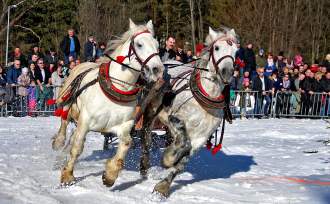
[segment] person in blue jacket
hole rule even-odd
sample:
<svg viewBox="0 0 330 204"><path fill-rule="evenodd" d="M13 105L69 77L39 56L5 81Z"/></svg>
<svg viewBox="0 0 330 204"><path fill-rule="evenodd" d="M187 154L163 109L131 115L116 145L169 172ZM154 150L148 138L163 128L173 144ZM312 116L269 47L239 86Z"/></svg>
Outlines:
<svg viewBox="0 0 330 204"><path fill-rule="evenodd" d="M17 84L17 80L21 73L21 64L20 60L16 59L14 62L14 64L10 67L9 67L6 77L7 83L12 86Z"/></svg>

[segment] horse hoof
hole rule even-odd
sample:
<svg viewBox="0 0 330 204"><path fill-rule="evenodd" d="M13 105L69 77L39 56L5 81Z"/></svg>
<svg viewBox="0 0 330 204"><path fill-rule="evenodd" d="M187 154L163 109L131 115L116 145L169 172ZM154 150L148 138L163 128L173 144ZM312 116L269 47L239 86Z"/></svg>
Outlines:
<svg viewBox="0 0 330 204"><path fill-rule="evenodd" d="M61 181L61 186L65 187L66 186L70 186L76 183L76 181L75 177L71 176L70 177L66 177L66 178L62 176Z"/></svg>
<svg viewBox="0 0 330 204"><path fill-rule="evenodd" d="M115 180L110 179L106 177L106 173L104 172L103 171L102 180L104 185L108 187L112 187L114 185L115 181Z"/></svg>
<svg viewBox="0 0 330 204"><path fill-rule="evenodd" d="M64 141L60 142L57 141L55 136L54 139L52 141L52 149L55 151L57 151L64 147L64 143L65 145Z"/></svg>
<svg viewBox="0 0 330 204"><path fill-rule="evenodd" d="M61 182L60 187L64 187L63 188L71 186L75 184L76 182L76 180L72 180L74 181L65 182Z"/></svg>
<svg viewBox="0 0 330 204"><path fill-rule="evenodd" d="M168 197L169 195L169 189L170 185L169 183L165 181L163 181L159 182L154 188L154 191L152 192L155 192L159 194L164 197Z"/></svg>

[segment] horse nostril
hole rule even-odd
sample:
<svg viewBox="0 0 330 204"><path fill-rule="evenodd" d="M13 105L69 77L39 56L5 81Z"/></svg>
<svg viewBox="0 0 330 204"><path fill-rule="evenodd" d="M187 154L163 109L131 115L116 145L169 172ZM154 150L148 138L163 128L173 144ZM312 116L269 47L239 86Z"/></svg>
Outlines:
<svg viewBox="0 0 330 204"><path fill-rule="evenodd" d="M224 75L224 77L227 73L227 69L222 69L222 75Z"/></svg>

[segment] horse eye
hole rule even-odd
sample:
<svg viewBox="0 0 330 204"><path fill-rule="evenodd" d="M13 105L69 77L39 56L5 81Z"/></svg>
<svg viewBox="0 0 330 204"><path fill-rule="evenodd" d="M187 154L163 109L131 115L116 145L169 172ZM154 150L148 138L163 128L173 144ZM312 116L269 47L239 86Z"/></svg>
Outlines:
<svg viewBox="0 0 330 204"><path fill-rule="evenodd" d="M137 43L137 47L140 48L142 47L142 44L141 43Z"/></svg>
<svg viewBox="0 0 330 204"><path fill-rule="evenodd" d="M219 51L219 46L215 46L215 50L218 51Z"/></svg>
<svg viewBox="0 0 330 204"><path fill-rule="evenodd" d="M231 40L228 40L226 41L228 45L232 46L232 44L233 44Z"/></svg>

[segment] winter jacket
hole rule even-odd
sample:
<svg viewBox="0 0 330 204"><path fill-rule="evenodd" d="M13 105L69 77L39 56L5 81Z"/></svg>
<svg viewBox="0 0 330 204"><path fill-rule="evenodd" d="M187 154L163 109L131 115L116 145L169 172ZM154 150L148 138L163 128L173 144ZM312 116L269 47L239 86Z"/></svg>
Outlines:
<svg viewBox="0 0 330 204"><path fill-rule="evenodd" d="M13 66L11 66L8 71L7 74L7 83L10 84L17 84L17 80L18 78L21 74L21 68L18 69Z"/></svg>
<svg viewBox="0 0 330 204"><path fill-rule="evenodd" d="M233 90L238 90L239 88L239 81L240 81L238 77L233 76L230 83L230 89Z"/></svg>
<svg viewBox="0 0 330 204"><path fill-rule="evenodd" d="M267 62L265 66L265 71L264 75L267 77L268 77L276 70L277 70L275 63L271 66L270 66Z"/></svg>
<svg viewBox="0 0 330 204"><path fill-rule="evenodd" d="M321 79L320 81L314 80L314 91L320 93L321 93L325 90L324 89L321 83Z"/></svg>
<svg viewBox="0 0 330 204"><path fill-rule="evenodd" d="M265 67L266 63L266 59L262 56L258 55L256 57L256 63L257 67Z"/></svg>
<svg viewBox="0 0 330 204"><path fill-rule="evenodd" d="M259 91L257 92L262 93L263 89L262 91L262 82L260 78L258 77L257 77L253 79L252 86L252 90L255 91ZM266 91L270 91L272 88L272 83L270 79L264 76L265 90ZM259 96L261 96L260 94Z"/></svg>
<svg viewBox="0 0 330 204"><path fill-rule="evenodd" d="M67 56L70 54L70 38L68 35L64 37L60 45L60 48L63 53ZM73 38L75 47L75 51L78 56L80 53L80 43L78 38L74 35Z"/></svg>
<svg viewBox="0 0 330 204"><path fill-rule="evenodd" d="M241 60L244 60L245 58L245 52L244 48L240 47L237 51L235 57L236 59L237 57Z"/></svg>
<svg viewBox="0 0 330 204"><path fill-rule="evenodd" d="M58 56L56 55L53 56L49 54L45 56L45 60L47 64L55 64L56 65L58 61Z"/></svg>
<svg viewBox="0 0 330 204"><path fill-rule="evenodd" d="M283 84L282 83L282 79L278 78L277 77L276 82L274 79L270 81L272 81L272 88L276 89L275 90L276 93L277 91L281 90Z"/></svg>
<svg viewBox="0 0 330 204"><path fill-rule="evenodd" d="M252 72L250 71L255 71L256 69L256 60L254 51L252 49L248 49L248 47L245 51L245 56L244 61L246 65L245 68L245 70Z"/></svg>
<svg viewBox="0 0 330 204"><path fill-rule="evenodd" d="M23 96L27 96L28 94L27 86L31 85L30 84L30 79L29 75L25 75L21 74L18 78L18 84L21 86L19 86L17 91L18 95Z"/></svg>
<svg viewBox="0 0 330 204"><path fill-rule="evenodd" d="M40 69L36 69L36 74L35 72L36 78L36 80L38 80L43 84L48 84L49 82L50 77L51 79L51 73L47 70L49 69L44 69L45 73L45 78L43 81L42 72Z"/></svg>
<svg viewBox="0 0 330 204"><path fill-rule="evenodd" d="M96 44L88 40L85 44L84 47L84 53L85 61L94 61L96 57ZM93 50L95 50L95 53L93 53Z"/></svg>
<svg viewBox="0 0 330 204"><path fill-rule="evenodd" d="M17 59L20 60L21 64L22 67L26 67L28 64L27 58L22 54L19 55L21 56L15 56L15 53L12 53L9 60L11 62L15 62L13 61Z"/></svg>
<svg viewBox="0 0 330 204"><path fill-rule="evenodd" d="M163 63L164 62L168 60L175 60L176 58L176 52L173 50L172 49L168 50L165 48L161 48L159 51L159 55ZM165 59L165 54L168 54L168 57L166 58Z"/></svg>
<svg viewBox="0 0 330 204"><path fill-rule="evenodd" d="M320 83L321 83L321 85L323 89L323 91L329 93L330 91L330 79L323 78Z"/></svg>
<svg viewBox="0 0 330 204"><path fill-rule="evenodd" d="M307 77L302 81L301 81L299 85L301 89L305 91L305 92L314 91L315 91L315 79L313 78Z"/></svg>

